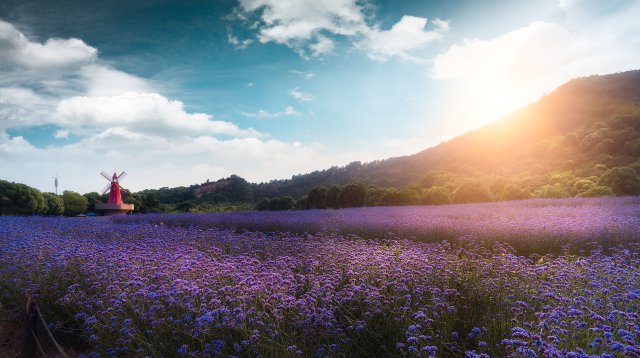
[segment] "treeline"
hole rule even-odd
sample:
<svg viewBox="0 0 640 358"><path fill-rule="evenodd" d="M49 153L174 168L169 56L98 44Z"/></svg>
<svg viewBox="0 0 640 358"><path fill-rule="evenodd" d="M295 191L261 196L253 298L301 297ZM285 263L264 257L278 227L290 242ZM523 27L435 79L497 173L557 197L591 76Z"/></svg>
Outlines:
<svg viewBox="0 0 640 358"><path fill-rule="evenodd" d="M50 215L55 216L60 215L75 216L86 211L87 205L87 199L78 193L70 191L64 191L62 196L47 192L41 192L36 189L20 183L9 182L4 180L0 180L0 215Z"/></svg>
<svg viewBox="0 0 640 358"><path fill-rule="evenodd" d="M285 196L261 199L256 205L257 210L326 209L331 209L367 206L436 205L459 203L470 203L538 198L593 197L615 195L640 195L640 162L635 162L630 165L603 170L601 176L578 177L570 172L562 172L547 176L531 177L498 177L466 178L447 171L431 171L411 185L399 188L385 188L355 183L344 185L318 186L313 188L304 196L296 200L289 196Z"/></svg>

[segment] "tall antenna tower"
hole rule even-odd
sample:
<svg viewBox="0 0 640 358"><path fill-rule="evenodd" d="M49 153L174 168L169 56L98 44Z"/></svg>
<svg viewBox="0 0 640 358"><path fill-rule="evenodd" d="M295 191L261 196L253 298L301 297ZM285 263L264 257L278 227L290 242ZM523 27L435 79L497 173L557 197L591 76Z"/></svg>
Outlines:
<svg viewBox="0 0 640 358"><path fill-rule="evenodd" d="M52 177L54 178L55 194L58 195L58 192L57 191L59 182L58 179L62 179L60 176L59 178L56 172L56 176Z"/></svg>

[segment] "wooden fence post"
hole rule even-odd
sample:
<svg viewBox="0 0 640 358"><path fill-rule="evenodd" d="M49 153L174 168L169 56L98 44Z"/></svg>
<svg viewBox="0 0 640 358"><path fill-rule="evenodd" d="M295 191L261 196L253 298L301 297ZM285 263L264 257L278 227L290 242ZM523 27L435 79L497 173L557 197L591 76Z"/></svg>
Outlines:
<svg viewBox="0 0 640 358"><path fill-rule="evenodd" d="M37 325L37 291L30 289L25 292L26 303L25 307L24 330L24 334L22 352L22 358L35 358L36 350L36 338L35 336Z"/></svg>

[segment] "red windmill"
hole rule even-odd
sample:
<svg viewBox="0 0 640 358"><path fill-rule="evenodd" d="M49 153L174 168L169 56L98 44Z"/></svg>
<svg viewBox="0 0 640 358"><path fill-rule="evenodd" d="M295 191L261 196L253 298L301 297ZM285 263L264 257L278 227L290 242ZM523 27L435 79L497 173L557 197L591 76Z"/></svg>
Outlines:
<svg viewBox="0 0 640 358"><path fill-rule="evenodd" d="M104 171L100 173L109 182L101 192L103 194L109 191L109 196L106 203L96 203L95 209L104 215L110 215L130 212L134 210L134 204L125 204L122 199L121 192L121 188L120 181L126 176L126 172L122 172L118 175L115 173L111 176Z"/></svg>
<svg viewBox="0 0 640 358"><path fill-rule="evenodd" d="M106 179L111 182L105 186L101 192L102 195L109 189L109 196L106 204L116 204L120 205L123 204L121 193L120 188L121 190L120 181L126 176L126 172L121 172L119 176L114 172L113 176L111 177L104 171L100 173Z"/></svg>

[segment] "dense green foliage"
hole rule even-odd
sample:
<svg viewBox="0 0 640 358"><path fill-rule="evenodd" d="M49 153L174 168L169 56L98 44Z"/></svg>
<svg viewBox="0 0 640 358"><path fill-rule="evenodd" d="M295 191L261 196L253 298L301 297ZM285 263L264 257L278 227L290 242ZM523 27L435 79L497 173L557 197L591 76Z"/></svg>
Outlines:
<svg viewBox="0 0 640 358"><path fill-rule="evenodd" d="M56 216L64 214L64 203L63 199L59 196L52 193L41 193L46 201L47 205L47 209L46 214L48 215L52 215Z"/></svg>
<svg viewBox="0 0 640 358"><path fill-rule="evenodd" d="M64 204L64 215L69 216L75 216L82 213L86 212L88 206L88 202L87 198L80 194L72 191L64 191L62 197Z"/></svg>
<svg viewBox="0 0 640 358"><path fill-rule="evenodd" d="M49 200L38 190L27 185L0 180L0 215L27 215L38 214L45 215L49 214ZM55 212L58 210L54 208L53 211Z"/></svg>

